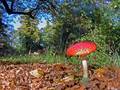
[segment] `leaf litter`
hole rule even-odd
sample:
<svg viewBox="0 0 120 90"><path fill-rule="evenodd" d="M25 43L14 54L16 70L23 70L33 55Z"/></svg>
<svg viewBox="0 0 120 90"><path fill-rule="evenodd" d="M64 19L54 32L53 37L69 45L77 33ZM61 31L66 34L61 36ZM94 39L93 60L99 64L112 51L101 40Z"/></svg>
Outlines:
<svg viewBox="0 0 120 90"><path fill-rule="evenodd" d="M85 87L80 81L82 78L82 67L77 65L69 64L58 64L60 63L54 64L47 64L43 63L43 64L38 63L32 64L2 64L1 62L0 67L0 90L120 90L120 68L113 67L109 67L101 68L96 69L92 67L89 67L89 81L87 85ZM80 67L79 71L75 68Z"/></svg>

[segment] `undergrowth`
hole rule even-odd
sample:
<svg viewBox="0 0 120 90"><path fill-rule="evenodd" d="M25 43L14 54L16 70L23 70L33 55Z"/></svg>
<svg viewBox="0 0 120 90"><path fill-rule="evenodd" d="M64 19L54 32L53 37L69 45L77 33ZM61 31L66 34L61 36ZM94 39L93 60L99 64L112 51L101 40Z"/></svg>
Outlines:
<svg viewBox="0 0 120 90"><path fill-rule="evenodd" d="M6 56L0 57L0 61L3 62L18 63L46 63L50 64L57 63L62 63L66 64L69 63L79 65L81 65L81 60L78 60L77 57L73 57L69 58L71 57L67 57L64 55L55 55L51 53L48 52L48 53L37 55L20 55ZM88 60L88 64L91 65L95 65L97 67L101 67L114 65L120 67L120 55L119 57L118 53L114 53L113 55L109 55L102 53L101 54L97 52L90 55L90 56L86 58Z"/></svg>

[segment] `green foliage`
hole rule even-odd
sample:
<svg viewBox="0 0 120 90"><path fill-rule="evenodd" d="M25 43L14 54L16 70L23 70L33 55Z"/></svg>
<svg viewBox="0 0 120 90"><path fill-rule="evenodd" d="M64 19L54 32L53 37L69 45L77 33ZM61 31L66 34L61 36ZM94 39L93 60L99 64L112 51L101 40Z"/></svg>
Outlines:
<svg viewBox="0 0 120 90"><path fill-rule="evenodd" d="M6 28L7 26L3 23L2 22L2 14L0 12L0 43L3 43L4 45L4 47L8 47L9 45L9 40L10 40L8 36Z"/></svg>
<svg viewBox="0 0 120 90"><path fill-rule="evenodd" d="M115 52L114 54L110 56L110 60L113 66L114 65L120 67L120 56L118 52Z"/></svg>
<svg viewBox="0 0 120 90"><path fill-rule="evenodd" d="M79 12L77 16L73 14L75 13L72 12L73 7L71 7L71 5L64 3L65 4L61 5L62 14L59 15L55 20L52 25L47 25L47 27L45 29L45 33L44 38L43 36L44 41L50 45L50 48L52 45L52 49L54 47L56 51L61 52L63 53L65 49L68 45L69 44L75 41L75 40L83 35L88 32L91 26L91 20L89 20L87 16L86 17L85 12L81 11L83 12Z"/></svg>
<svg viewBox="0 0 120 90"><path fill-rule="evenodd" d="M111 52L113 55L117 50L118 54L120 50L119 45L120 42L119 37L120 36L119 29L119 24L116 20L116 23L114 23L115 16L119 15L118 14L118 11L116 15L112 14L115 13L113 9L111 11L111 7L110 9L109 5L104 5L102 2L100 6L100 7L94 10L92 17L91 18L88 14L89 19L90 17L92 21L91 26L90 32L85 35L81 38L78 40L90 40L96 42L97 46L97 51L89 56L90 62L90 63L92 62L93 64L93 62L99 66L103 66L108 64L109 65L113 63L112 59L110 59L111 55L110 57ZM96 58L96 60L93 59L94 55ZM115 62L119 63L119 59L118 61ZM112 2L111 3L112 5Z"/></svg>
<svg viewBox="0 0 120 90"><path fill-rule="evenodd" d="M120 0L113 0L109 3L105 3L104 0L84 0L78 1L80 0L75 0L71 2L73 3L66 2L60 5L59 9L61 10L59 14L54 19L53 23L51 24L48 22L44 32L43 32L41 36L38 29L36 26L38 24L38 20L34 20L26 16L21 18L23 19L21 21L22 25L17 32L16 30L15 39L17 49L29 52L31 49L35 49L36 45L41 39L41 37L46 44L47 44L48 48L45 53L39 56L31 55L33 56L25 56L11 57L10 56L11 60L26 62L41 62L42 59L42 62L52 63L56 63L60 62L64 63L71 63L78 64L82 63L78 61L76 57L68 58L68 59L62 54L66 53L64 52L68 46L68 45L72 43L81 41L86 40L94 41L97 45L97 51L91 54L87 57L90 64L95 64L98 66L110 65L114 64L115 65L120 66L119 61L120 63L120 55L119 57L120 51L120 26L119 17L120 13L119 9L120 5ZM56 55L60 53L63 53L60 55Z"/></svg>
<svg viewBox="0 0 120 90"><path fill-rule="evenodd" d="M104 1L100 1L92 0L91 1L87 0L84 0L76 4L76 1L70 4L66 2L63 4L62 4L60 8L62 12L61 12L52 25L48 25L45 29L46 31L44 40L45 40L50 43L49 44L50 46L55 47L58 52L60 52L60 49L64 49L63 52L68 45L77 41L89 40L92 41L96 42L97 46L97 51L94 53L88 56L90 60L90 64L91 63L95 62L93 60L94 55L96 57L96 61L95 61L97 65L102 66L100 65L105 65L112 62L110 58L111 57L110 54L112 55L113 54L117 51L119 54L120 52L120 35L119 31L120 27L119 18L120 13L119 12L119 0L118 1L114 1L114 0L109 3L105 3Z"/></svg>
<svg viewBox="0 0 120 90"><path fill-rule="evenodd" d="M31 52L31 50L34 50L36 46L36 44L39 44L40 38L40 32L37 26L38 24L38 20L31 19L31 18L27 16L23 16L20 18L22 18L21 22L22 26L16 31L16 35L18 35L19 42L17 43L21 43L17 46L19 46L18 48L20 49L20 48L28 52ZM19 45L23 45L21 46Z"/></svg>
<svg viewBox="0 0 120 90"><path fill-rule="evenodd" d="M54 25L49 25L49 22L45 29L45 31L42 38L43 38L43 41L45 41L48 47L52 48L53 49L57 49L60 47L58 46L60 43L60 39L61 33L62 23L58 22L55 22Z"/></svg>

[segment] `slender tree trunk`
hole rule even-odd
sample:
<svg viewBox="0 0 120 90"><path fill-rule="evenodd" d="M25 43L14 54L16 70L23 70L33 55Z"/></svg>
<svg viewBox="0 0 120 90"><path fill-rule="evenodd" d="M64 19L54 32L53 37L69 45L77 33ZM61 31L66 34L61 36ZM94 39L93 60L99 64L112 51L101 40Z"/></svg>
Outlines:
<svg viewBox="0 0 120 90"><path fill-rule="evenodd" d="M70 32L65 31L67 30L62 30L62 34L60 40L60 53L63 53L65 49L66 45L66 43L70 34Z"/></svg>
<svg viewBox="0 0 120 90"><path fill-rule="evenodd" d="M31 55L31 46L29 50L29 55Z"/></svg>

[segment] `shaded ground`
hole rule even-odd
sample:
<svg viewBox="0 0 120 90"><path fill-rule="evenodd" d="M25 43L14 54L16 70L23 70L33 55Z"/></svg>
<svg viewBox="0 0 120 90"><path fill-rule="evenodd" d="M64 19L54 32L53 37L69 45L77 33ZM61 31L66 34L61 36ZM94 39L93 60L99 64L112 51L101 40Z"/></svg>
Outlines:
<svg viewBox="0 0 120 90"><path fill-rule="evenodd" d="M120 69L112 67L113 68L104 68L96 69L93 67L89 67L89 77L90 77L88 85L85 87L81 84L80 80L82 77L82 69L78 69L76 65L70 65L72 64L67 65L61 64L51 64L53 65L47 64L16 64L18 65L10 64L5 64L1 63L0 66L0 90L120 90ZM33 71L37 70L39 74L39 75L34 76L34 75Z"/></svg>

